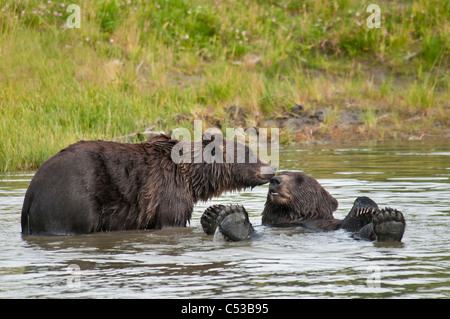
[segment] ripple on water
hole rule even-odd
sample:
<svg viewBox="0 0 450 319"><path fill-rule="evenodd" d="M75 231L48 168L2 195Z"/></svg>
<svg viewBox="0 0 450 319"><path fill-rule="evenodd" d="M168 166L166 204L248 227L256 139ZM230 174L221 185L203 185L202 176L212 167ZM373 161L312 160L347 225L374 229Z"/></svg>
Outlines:
<svg viewBox="0 0 450 319"><path fill-rule="evenodd" d="M267 185L239 193L228 193L207 203L198 203L195 207L189 228L92 234L83 236L24 238L20 235L20 212L24 194L33 173L3 175L0 180L0 298L63 298L67 297L102 298L219 298L310 298L325 297L350 298L450 298L450 259L448 226L450 222L449 150L446 144L406 143L343 147L322 146L299 149L286 148L280 150L280 170L302 170L316 178L340 202L335 216L342 219L350 209L355 198L362 195L371 196L381 207L390 206L400 209L406 217L407 227L402 244L383 244L354 240L348 232L312 233L297 228L279 229L260 226L260 216L267 194ZM261 236L252 242L228 243L215 240L203 234L199 221L201 215L208 206L217 203L235 203L244 205ZM78 265L80 285L73 287L68 284L68 265Z"/></svg>

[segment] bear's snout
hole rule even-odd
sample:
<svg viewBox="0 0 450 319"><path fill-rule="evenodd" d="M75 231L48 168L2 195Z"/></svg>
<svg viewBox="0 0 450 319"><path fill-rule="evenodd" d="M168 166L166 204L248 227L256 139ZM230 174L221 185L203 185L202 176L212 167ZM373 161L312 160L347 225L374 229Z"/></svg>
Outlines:
<svg viewBox="0 0 450 319"><path fill-rule="evenodd" d="M269 185L269 194L273 197L282 197L282 198L286 197L285 192L283 189L284 188L282 176L275 176L271 178Z"/></svg>
<svg viewBox="0 0 450 319"><path fill-rule="evenodd" d="M282 178L279 176L275 176L271 178L270 183L272 185L278 185L282 184Z"/></svg>

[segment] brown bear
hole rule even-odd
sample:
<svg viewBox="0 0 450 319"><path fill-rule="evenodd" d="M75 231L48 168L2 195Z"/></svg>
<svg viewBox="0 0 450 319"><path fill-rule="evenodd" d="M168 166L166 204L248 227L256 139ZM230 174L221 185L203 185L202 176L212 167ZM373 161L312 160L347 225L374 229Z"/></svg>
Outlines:
<svg viewBox="0 0 450 319"><path fill-rule="evenodd" d="M69 235L105 231L131 230L170 227L185 227L190 220L194 204L199 200L205 201L226 191L234 191L265 184L273 177L276 169L255 156L252 161L247 160L255 154L247 146L233 142L234 161L226 160L226 139L222 140L219 149L209 147L215 136L195 142L183 142L161 135L141 143L131 144L102 141L80 141L60 151L41 165L34 176L26 192L21 217L22 233L28 235ZM239 146L244 146L246 161L237 161L237 151ZM182 162L173 160L175 148L177 155L184 155ZM188 148L179 148L178 145L192 146ZM218 151L223 151L217 161Z"/></svg>
<svg viewBox="0 0 450 319"><path fill-rule="evenodd" d="M318 181L304 173L298 172L284 171L271 178L266 202L262 215L262 225L283 227L288 226L300 226L310 229L326 231L341 229L355 232L357 237L368 240L387 241L401 241L405 228L405 221L402 213L394 209L388 208L380 210L375 202L367 197L358 197L349 213L344 220L334 219L333 212L338 208L338 202L320 185ZM227 240L236 241L252 238L254 231L244 207L239 205L216 205L207 208L201 218L202 227L207 234L214 234L217 228Z"/></svg>

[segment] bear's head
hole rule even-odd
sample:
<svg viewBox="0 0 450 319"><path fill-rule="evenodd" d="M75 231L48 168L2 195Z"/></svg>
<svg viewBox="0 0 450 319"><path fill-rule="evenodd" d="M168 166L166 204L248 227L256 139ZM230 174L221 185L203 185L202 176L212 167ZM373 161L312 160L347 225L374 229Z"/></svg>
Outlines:
<svg viewBox="0 0 450 319"><path fill-rule="evenodd" d="M262 214L262 222L267 225L286 224L295 221L303 221L315 219L333 219L332 212L337 209L338 203L315 179L302 172L296 172L284 171L271 178L269 186L269 190L264 210Z"/></svg>
<svg viewBox="0 0 450 319"><path fill-rule="evenodd" d="M179 170L191 190L194 197L194 201L203 200L208 200L215 196L219 196L222 192L241 190L247 188L252 188L269 182L276 172L276 167L272 166L267 162L257 157L253 150L244 144L229 140L220 135L204 135L201 141L191 142L178 141L172 148L172 160L176 163Z"/></svg>

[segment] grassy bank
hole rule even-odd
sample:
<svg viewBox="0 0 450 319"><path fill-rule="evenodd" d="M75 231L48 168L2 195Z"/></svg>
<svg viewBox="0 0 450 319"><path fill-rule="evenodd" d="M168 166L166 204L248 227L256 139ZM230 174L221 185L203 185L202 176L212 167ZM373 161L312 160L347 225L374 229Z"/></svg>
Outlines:
<svg viewBox="0 0 450 319"><path fill-rule="evenodd" d="M226 109L233 104L239 106L245 113L245 125L256 126L265 119L290 110L296 104L304 105L305 111L326 108L326 118L317 131L317 136L389 138L443 134L449 130L450 1L379 2L381 10L381 28L367 28L367 4L355 0L339 1L208 1L192 0L124 1L114 0L81 2L81 28L67 28L66 1L0 1L0 171L35 168L60 149L80 139L106 139L143 130L151 124L157 124L160 130L179 126L192 127L192 118L203 118L206 125L223 121ZM339 114L349 109L359 109L362 115L362 123L350 131L340 126ZM281 132L283 141L305 140L305 135Z"/></svg>

